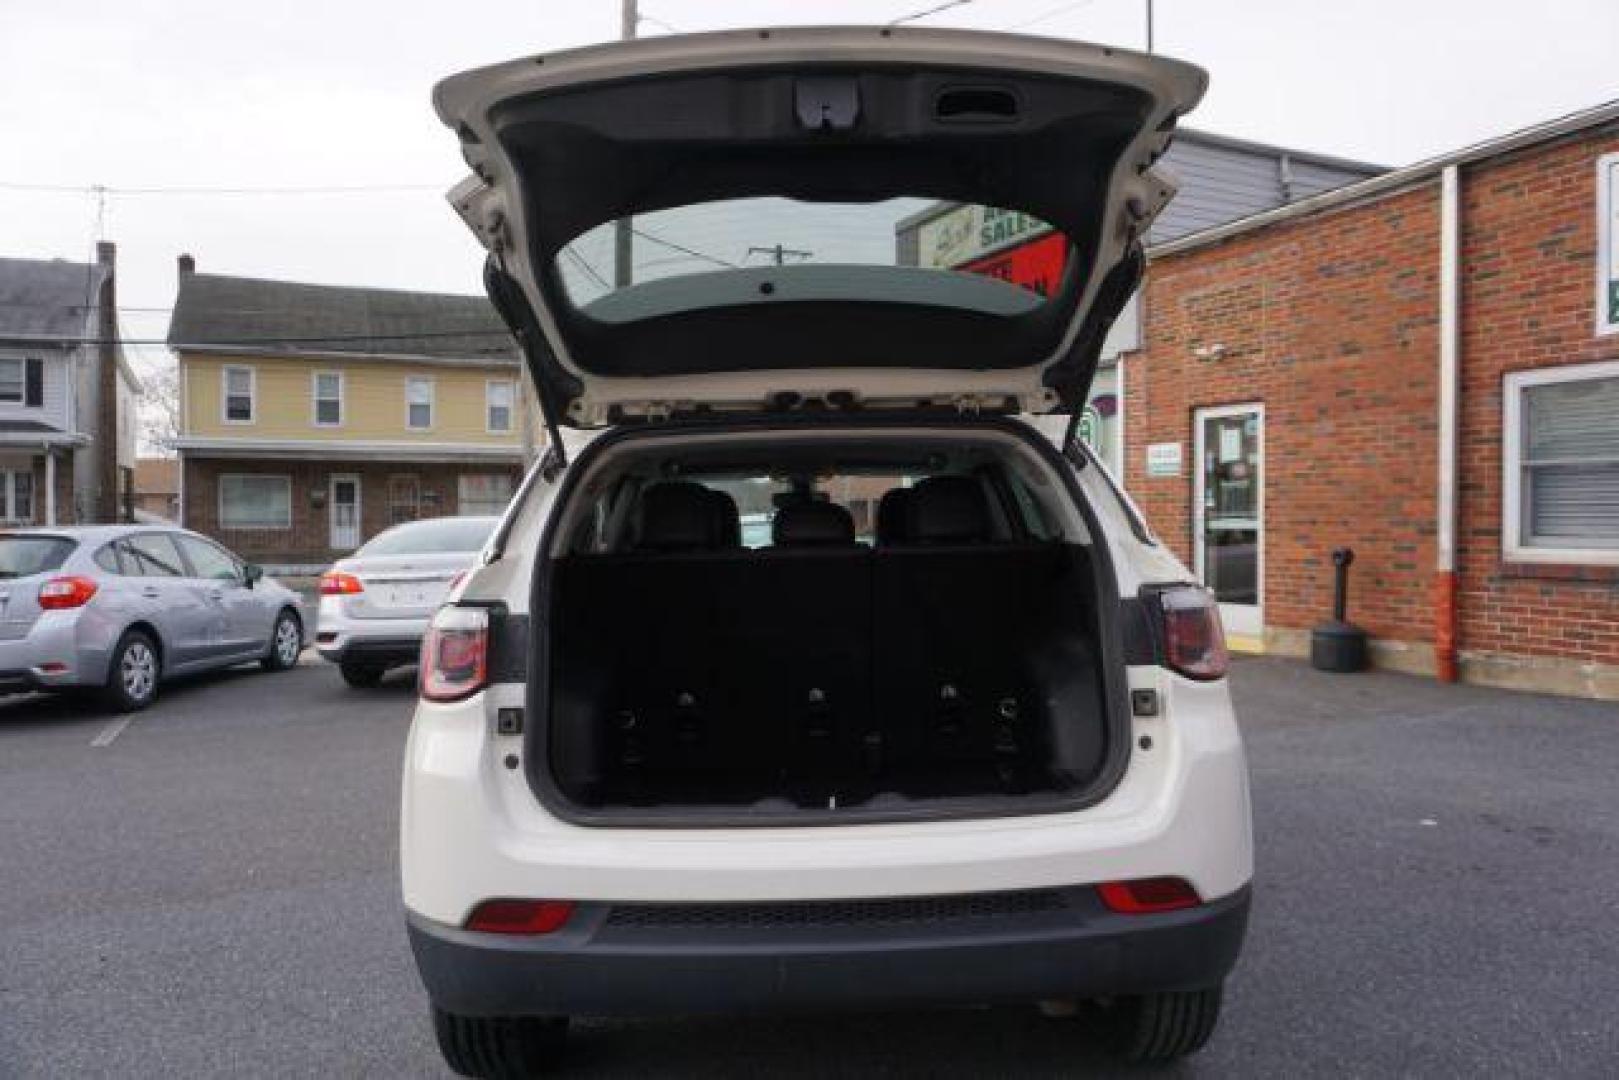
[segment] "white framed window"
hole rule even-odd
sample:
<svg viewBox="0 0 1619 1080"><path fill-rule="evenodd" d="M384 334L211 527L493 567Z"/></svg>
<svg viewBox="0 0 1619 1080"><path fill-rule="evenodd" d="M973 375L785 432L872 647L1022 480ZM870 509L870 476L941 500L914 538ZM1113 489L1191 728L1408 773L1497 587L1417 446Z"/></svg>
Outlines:
<svg viewBox="0 0 1619 1080"><path fill-rule="evenodd" d="M1503 459L1503 554L1510 561L1619 565L1619 422L1619 364L1618 360L1510 373L1505 377Z"/></svg>
<svg viewBox="0 0 1619 1080"><path fill-rule="evenodd" d="M0 521L9 524L30 524L34 522L35 505L34 494L34 473L28 469L0 470Z"/></svg>
<svg viewBox="0 0 1619 1080"><path fill-rule="evenodd" d="M504 513L513 496L515 488L513 475L507 473L492 474L473 474L463 475L458 478L458 514L468 516L494 516Z"/></svg>
<svg viewBox="0 0 1619 1080"><path fill-rule="evenodd" d="M407 428L414 430L428 430L433 427L435 386L432 377L406 377L406 416Z"/></svg>
<svg viewBox="0 0 1619 1080"><path fill-rule="evenodd" d="M515 394L515 383L510 380L488 380L486 384L486 429L488 433L495 434L509 433L512 429Z"/></svg>
<svg viewBox="0 0 1619 1080"><path fill-rule="evenodd" d="M241 366L227 366L222 371L222 418L225 423L236 424L252 424L256 418L256 368Z"/></svg>
<svg viewBox="0 0 1619 1080"><path fill-rule="evenodd" d="M23 400L25 391L25 364L23 358L0 358L0 402L20 404Z"/></svg>
<svg viewBox="0 0 1619 1080"><path fill-rule="evenodd" d="M222 528L239 529L289 529L292 523L290 476L263 474L222 474L219 479L219 523Z"/></svg>
<svg viewBox="0 0 1619 1080"><path fill-rule="evenodd" d="M312 374L312 394L313 422L316 427L338 427L342 425L344 416L344 375L340 372L329 372L319 371Z"/></svg>

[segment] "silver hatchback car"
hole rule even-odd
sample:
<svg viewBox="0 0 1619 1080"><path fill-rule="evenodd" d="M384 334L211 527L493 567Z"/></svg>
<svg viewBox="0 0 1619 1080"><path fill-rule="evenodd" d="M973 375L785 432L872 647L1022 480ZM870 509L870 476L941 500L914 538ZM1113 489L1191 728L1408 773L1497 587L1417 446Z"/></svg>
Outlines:
<svg viewBox="0 0 1619 1080"><path fill-rule="evenodd" d="M109 705L124 712L143 708L154 699L159 683L169 677L254 661L273 671L295 666L305 641L299 596L209 539L184 530L158 526L88 526L0 530L0 692L92 689L101 691Z"/></svg>

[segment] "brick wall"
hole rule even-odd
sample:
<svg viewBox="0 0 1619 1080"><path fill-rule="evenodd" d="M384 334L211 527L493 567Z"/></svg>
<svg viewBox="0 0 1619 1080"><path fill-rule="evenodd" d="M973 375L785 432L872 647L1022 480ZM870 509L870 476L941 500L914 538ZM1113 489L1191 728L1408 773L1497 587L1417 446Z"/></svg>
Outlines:
<svg viewBox="0 0 1619 1080"><path fill-rule="evenodd" d="M1351 582L1351 617L1377 637L1424 643L1432 638L1431 584L1435 537L1438 190L1436 182L1341 211L1258 230L1217 245L1152 260L1147 278L1145 349L1126 360L1127 484L1157 531L1190 566L1193 550L1194 411L1200 407L1256 402L1264 404L1264 616L1267 627L1304 630L1331 614L1331 549L1348 544L1357 552ZM1144 448L1158 442L1181 442L1185 452L1181 477L1147 478ZM1219 357L1199 357L1199 349L1223 345Z"/></svg>
<svg viewBox="0 0 1619 1080"><path fill-rule="evenodd" d="M1190 564L1192 553L1193 415L1199 407L1262 401L1265 407L1265 518L1264 613L1268 636L1297 646L1330 605L1330 550L1343 543L1355 547L1350 616L1387 644L1404 645L1405 667L1431 668L1436 536L1439 214L1439 182L1434 176L1409 188L1239 234L1216 244L1152 258L1146 288L1144 350L1129 357L1126 370L1127 484L1161 535ZM1611 125L1467 165L1461 169L1461 407L1458 454L1458 630L1464 677L1533 688L1619 696L1619 568L1508 563L1502 556L1503 382L1507 372L1619 359L1619 337L1595 334L1596 159L1619 149L1619 126ZM1155 442L1178 442L1186 449L1183 476L1147 478L1144 451Z"/></svg>
<svg viewBox="0 0 1619 1080"><path fill-rule="evenodd" d="M349 552L330 548L329 478L333 474L360 477L362 542L390 525L389 479L397 474L417 477L421 518L458 514L458 478L463 475L511 474L515 486L520 471L517 466L444 464L345 463L340 465L298 461L257 462L186 457L183 461L184 525L213 537L247 559L258 562L325 564ZM292 522L289 529L225 529L219 525L218 476L223 474L254 473L290 477ZM324 499L318 507L311 498L311 491L322 492Z"/></svg>
<svg viewBox="0 0 1619 1080"><path fill-rule="evenodd" d="M1460 648L1466 652L1504 653L1619 664L1619 569L1505 563L1502 554L1502 439L1503 377L1511 371L1619 358L1619 336L1596 337L1593 281L1597 246L1596 159L1619 149L1619 127L1546 145L1474 166L1462 174L1463 238L1463 380L1459 454L1464 466L1458 544Z"/></svg>

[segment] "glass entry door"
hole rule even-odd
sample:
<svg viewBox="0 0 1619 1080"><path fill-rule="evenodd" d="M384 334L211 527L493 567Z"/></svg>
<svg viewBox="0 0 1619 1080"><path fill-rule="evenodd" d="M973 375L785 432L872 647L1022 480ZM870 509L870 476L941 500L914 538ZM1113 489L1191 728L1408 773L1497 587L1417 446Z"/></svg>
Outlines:
<svg viewBox="0 0 1619 1080"><path fill-rule="evenodd" d="M1263 407L1257 404L1204 409L1196 413L1194 523L1196 569L1202 581L1215 593L1227 633L1258 638L1262 635L1263 545Z"/></svg>
<svg viewBox="0 0 1619 1080"><path fill-rule="evenodd" d="M333 475L331 479L330 502L330 547L335 550L352 550L360 545L360 482L357 476Z"/></svg>

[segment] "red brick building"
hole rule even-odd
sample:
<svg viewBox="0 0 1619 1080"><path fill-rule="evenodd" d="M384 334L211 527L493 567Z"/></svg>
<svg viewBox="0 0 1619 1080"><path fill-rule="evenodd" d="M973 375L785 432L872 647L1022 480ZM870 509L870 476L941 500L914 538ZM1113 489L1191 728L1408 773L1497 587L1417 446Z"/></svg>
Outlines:
<svg viewBox="0 0 1619 1080"><path fill-rule="evenodd" d="M1333 548L1354 548L1349 615L1372 635L1374 663L1501 685L1619 699L1619 252L1619 102L1170 242L1150 250L1141 345L1124 362L1125 484L1160 535L1218 592L1239 645L1302 656L1312 626L1330 616Z"/></svg>

